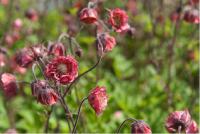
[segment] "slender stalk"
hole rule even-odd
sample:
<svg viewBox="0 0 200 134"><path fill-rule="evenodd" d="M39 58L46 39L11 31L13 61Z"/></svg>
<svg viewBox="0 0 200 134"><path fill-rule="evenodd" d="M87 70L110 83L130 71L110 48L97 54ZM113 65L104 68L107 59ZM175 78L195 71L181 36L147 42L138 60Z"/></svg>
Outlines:
<svg viewBox="0 0 200 134"><path fill-rule="evenodd" d="M77 125L79 118L81 109L83 104L88 98L89 97L87 97L83 99L80 104L79 107L78 111L77 116L74 127L72 131L72 133L75 133Z"/></svg>
<svg viewBox="0 0 200 134"><path fill-rule="evenodd" d="M51 110L49 112L48 110L47 120L46 120L44 132L47 133L48 133L49 125L49 121L54 108L54 106L51 106Z"/></svg>
<svg viewBox="0 0 200 134"><path fill-rule="evenodd" d="M124 120L119 127L116 132L118 134L119 133L121 129L127 121L131 121L134 122L139 120L132 118L128 118Z"/></svg>
<svg viewBox="0 0 200 134"><path fill-rule="evenodd" d="M89 69L78 76L69 86L64 92L63 97L65 97L67 93L71 92L70 91L72 86L83 76L97 67L101 60L101 57L100 57L94 66L93 66Z"/></svg>
<svg viewBox="0 0 200 134"><path fill-rule="evenodd" d="M34 77L35 80L37 80L37 78L35 74L35 70L36 64L35 62L32 66L32 73Z"/></svg>

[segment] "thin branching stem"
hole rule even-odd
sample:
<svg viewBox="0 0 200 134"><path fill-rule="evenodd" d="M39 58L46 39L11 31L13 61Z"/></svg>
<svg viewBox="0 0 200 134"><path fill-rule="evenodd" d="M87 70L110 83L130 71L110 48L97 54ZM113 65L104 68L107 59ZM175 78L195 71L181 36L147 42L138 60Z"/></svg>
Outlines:
<svg viewBox="0 0 200 134"><path fill-rule="evenodd" d="M128 118L124 120L119 127L116 132L118 134L123 126L124 126L127 121L131 121L134 122L139 120L132 118Z"/></svg>

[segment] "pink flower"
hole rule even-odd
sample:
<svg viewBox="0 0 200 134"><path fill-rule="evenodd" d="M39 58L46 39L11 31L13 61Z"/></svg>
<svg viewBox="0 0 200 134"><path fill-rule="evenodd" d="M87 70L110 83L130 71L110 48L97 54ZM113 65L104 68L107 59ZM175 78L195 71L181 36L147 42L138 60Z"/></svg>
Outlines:
<svg viewBox="0 0 200 134"><path fill-rule="evenodd" d="M7 59L5 54L0 52L0 68L4 67L6 65Z"/></svg>
<svg viewBox="0 0 200 134"><path fill-rule="evenodd" d="M57 94L48 84L45 80L36 80L38 81L34 81L31 85L32 95L36 97L37 97L37 101L44 105L52 105L56 103L58 99L58 95Z"/></svg>
<svg viewBox="0 0 200 134"><path fill-rule="evenodd" d="M51 54L55 56L64 56L65 52L65 48L63 44L59 42L51 44L50 45L48 49L50 55Z"/></svg>
<svg viewBox="0 0 200 134"><path fill-rule="evenodd" d="M32 21L37 21L38 20L38 16L37 12L33 9L30 9L26 11L25 16Z"/></svg>
<svg viewBox="0 0 200 134"><path fill-rule="evenodd" d="M129 29L128 20L128 16L125 11L118 8L115 9L110 11L108 23L117 31L115 32L119 32L119 33L125 30L127 30L128 27Z"/></svg>
<svg viewBox="0 0 200 134"><path fill-rule="evenodd" d="M98 15L96 10L92 8L85 8L81 10L79 16L80 20L85 23L87 24L91 24L96 22L98 18Z"/></svg>
<svg viewBox="0 0 200 134"><path fill-rule="evenodd" d="M176 22L176 21L180 20L180 12L179 14L176 10L175 12L172 12L170 16L170 18L172 22Z"/></svg>
<svg viewBox="0 0 200 134"><path fill-rule="evenodd" d="M34 55L33 51L29 48L24 48L21 50L16 54L15 61L19 66L24 67L28 67L31 63L32 65L32 63L34 60Z"/></svg>
<svg viewBox="0 0 200 134"><path fill-rule="evenodd" d="M18 19L14 20L13 24L13 28L16 30L19 30L22 26L23 24L21 19L20 18L16 18Z"/></svg>
<svg viewBox="0 0 200 134"><path fill-rule="evenodd" d="M180 131L183 132L181 131L185 131L185 130L189 124L191 120L191 117L188 111L189 110L186 110L182 111L176 111L170 114L167 119L165 125L166 128L168 132L173 133L178 132L179 130L177 129L181 129Z"/></svg>
<svg viewBox="0 0 200 134"><path fill-rule="evenodd" d="M75 77L76 78L78 74L78 66L77 62L73 57L68 55L69 56L60 56L56 57L48 64L47 65L45 69L45 75L49 78L61 83L62 84L68 84L74 81Z"/></svg>
<svg viewBox="0 0 200 134"><path fill-rule="evenodd" d="M184 15L184 20L189 23L199 24L200 23L200 19L199 12L197 9L192 9L190 10L185 12Z"/></svg>
<svg viewBox="0 0 200 134"><path fill-rule="evenodd" d="M186 134L195 134L196 132L196 134L200 131L199 130L197 123L193 120L192 120L186 129Z"/></svg>
<svg viewBox="0 0 200 134"><path fill-rule="evenodd" d="M190 0L190 2L189 0L190 4L197 4L198 6L199 0Z"/></svg>
<svg viewBox="0 0 200 134"><path fill-rule="evenodd" d="M21 74L25 74L27 70L27 69L18 65L15 60L15 58L14 56L11 60L10 65L13 71Z"/></svg>
<svg viewBox="0 0 200 134"><path fill-rule="evenodd" d="M107 33L100 33L102 34L98 34L97 37L97 50L100 56L101 54L102 56L102 53L111 51L115 46L116 45L116 41L114 37L111 36Z"/></svg>
<svg viewBox="0 0 200 134"><path fill-rule="evenodd" d="M47 56L48 52L48 51L45 46L41 44L36 44L38 45L31 46L30 48L32 51L34 55L34 59L41 58Z"/></svg>
<svg viewBox="0 0 200 134"><path fill-rule="evenodd" d="M132 123L131 129L131 133L134 134L151 134L152 132L151 133L151 129L144 121L138 120L140 121L134 121L136 122Z"/></svg>
<svg viewBox="0 0 200 134"><path fill-rule="evenodd" d="M105 109L107 105L108 99L108 97L106 93L106 89L105 87L101 87L97 86L97 87L93 89L88 97L88 100L91 106L95 111L97 115L100 115Z"/></svg>
<svg viewBox="0 0 200 134"><path fill-rule="evenodd" d="M9 98L14 97L17 93L17 84L15 76L9 73L3 73L0 77L0 84L4 92L5 96Z"/></svg>

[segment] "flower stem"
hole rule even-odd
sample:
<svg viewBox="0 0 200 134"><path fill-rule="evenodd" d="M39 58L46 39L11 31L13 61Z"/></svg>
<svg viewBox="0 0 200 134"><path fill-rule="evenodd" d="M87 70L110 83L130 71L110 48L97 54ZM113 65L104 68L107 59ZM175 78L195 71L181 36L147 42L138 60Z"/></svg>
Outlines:
<svg viewBox="0 0 200 134"><path fill-rule="evenodd" d="M89 97L87 97L83 99L80 104L79 107L78 111L77 116L74 127L73 128L72 133L75 133L77 125L79 118L81 109L83 104L88 98Z"/></svg>
<svg viewBox="0 0 200 134"><path fill-rule="evenodd" d="M44 132L47 133L48 133L49 125L49 121L54 108L55 107L51 106L51 110L49 112L48 110L47 120L46 120Z"/></svg>
<svg viewBox="0 0 200 134"><path fill-rule="evenodd" d="M119 133L121 129L127 121L131 121L134 122L139 120L132 118L128 118L124 120L119 127L116 132L118 134Z"/></svg>

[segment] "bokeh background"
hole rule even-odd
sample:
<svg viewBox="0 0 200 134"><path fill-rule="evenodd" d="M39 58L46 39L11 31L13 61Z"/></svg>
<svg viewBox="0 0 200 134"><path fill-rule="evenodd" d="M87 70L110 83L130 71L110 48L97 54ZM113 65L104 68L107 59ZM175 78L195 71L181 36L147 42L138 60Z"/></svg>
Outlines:
<svg viewBox="0 0 200 134"><path fill-rule="evenodd" d="M113 32L112 35L116 37L117 45L113 50L105 55L99 67L82 78L71 93L66 99L72 113L76 113L80 102L84 97L88 95L89 91L97 85L105 86L109 95L109 101L108 106L102 115L97 117L87 101L82 108L81 117L77 129L78 132L115 132L117 128L126 118L131 117L143 120L149 124L153 132L166 132L164 125L166 119L169 113L173 111L188 109L194 120L199 124L199 94L198 85L199 79L198 74L198 67L199 53L198 49L199 37L199 25L188 23L181 19L176 29L176 23L171 20L170 15L179 8L180 0L102 0L98 5L98 9L102 20L106 20L107 16L107 12L105 8L111 9L119 7L127 11L129 18L129 24L136 29L133 35L125 34L121 35ZM30 69L19 71L16 66L9 67L12 62L12 58L17 51L27 45L42 43L47 44L48 41L56 41L62 32L67 32L76 38L83 50L83 54L82 58L76 57L79 62L79 73L83 72L95 64L96 60L95 37L95 26L85 25L80 22L77 15L80 9L87 6L88 0L0 0L0 36L1 42L0 47L6 48L10 58L6 67L0 69L1 73L13 71L19 81L32 81L33 79ZM19 91L17 96L9 101L5 99L2 92L0 92L0 132L4 132L11 128L15 128L17 132L44 132L47 111L51 107L44 106L37 102L31 94L30 85L20 85ZM50 120L49 132L69 132L65 117L64 111L59 104L56 104ZM29 9L37 10L38 20L33 21L25 17L25 12ZM17 18L21 19L23 23L22 29L17 32L13 30L12 24ZM5 39L5 37L17 35L17 39L11 42ZM130 125L126 124L120 132L130 132ZM182 0L184 7L188 0ZM63 43L69 43L65 39ZM39 73L37 77L41 77Z"/></svg>

